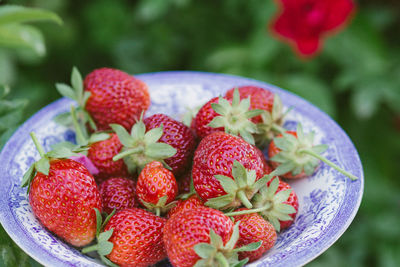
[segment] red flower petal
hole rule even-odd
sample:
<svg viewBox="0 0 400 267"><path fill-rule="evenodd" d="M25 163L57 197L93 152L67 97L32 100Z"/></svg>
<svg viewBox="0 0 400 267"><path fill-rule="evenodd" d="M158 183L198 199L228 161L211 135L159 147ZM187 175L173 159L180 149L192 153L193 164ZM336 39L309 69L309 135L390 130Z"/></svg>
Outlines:
<svg viewBox="0 0 400 267"><path fill-rule="evenodd" d="M317 37L309 39L300 39L296 40L296 43L298 51L302 56L310 56L314 54L319 50L321 43L320 39Z"/></svg>
<svg viewBox="0 0 400 267"><path fill-rule="evenodd" d="M329 6L329 11L325 20L324 30L328 31L334 29L347 22L348 19L350 15L354 10L355 8L355 4L350 0L336 0Z"/></svg>

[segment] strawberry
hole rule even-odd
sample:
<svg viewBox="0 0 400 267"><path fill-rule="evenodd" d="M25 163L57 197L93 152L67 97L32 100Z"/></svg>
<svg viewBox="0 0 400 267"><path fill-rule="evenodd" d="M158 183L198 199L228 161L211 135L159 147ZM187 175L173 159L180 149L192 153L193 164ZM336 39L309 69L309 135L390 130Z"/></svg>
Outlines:
<svg viewBox="0 0 400 267"><path fill-rule="evenodd" d="M249 201L257 190L267 182L267 176L263 177L264 171L264 166L263 161L255 147L246 142L241 138L222 132L215 132L203 138L195 152L192 171L194 187L196 191L203 201L207 201L206 204L214 208L223 209L231 207L236 207L242 204L249 208L253 206Z"/></svg>
<svg viewBox="0 0 400 267"><path fill-rule="evenodd" d="M234 216L234 221L240 221L239 230L240 236L237 243L237 246L242 246L250 244L256 242L262 241L260 248L254 251L244 252L239 252L239 259L249 258L249 262L255 261L260 258L267 251L273 247L277 239L277 234L274 227L260 215L256 213L247 214ZM242 208L235 211L247 210L246 208Z"/></svg>
<svg viewBox="0 0 400 267"><path fill-rule="evenodd" d="M238 261L238 249L235 249L236 244L239 237L239 225L234 225L231 219L225 215L220 211L205 207L198 207L177 213L168 220L163 230L163 238L168 257L173 266L185 267L198 266L232 266L243 266L248 260ZM257 249L261 243L255 243L243 248L239 250L248 250Z"/></svg>
<svg viewBox="0 0 400 267"><path fill-rule="evenodd" d="M203 203L198 196L194 194L185 200L178 200L175 206L169 210L168 214L168 218L172 217L174 215L179 212L181 212L185 210L188 210L201 206L205 207Z"/></svg>
<svg viewBox="0 0 400 267"><path fill-rule="evenodd" d="M186 166L190 164L196 144L195 136L192 132L187 126L180 122L179 122L164 114L156 114L144 119L143 122L145 124L147 131L162 126L163 130L163 134L159 140L159 142L168 144L176 149L176 154L169 158L165 159L166 164L170 166L175 176L181 175L185 170Z"/></svg>
<svg viewBox="0 0 400 267"><path fill-rule="evenodd" d="M261 115L251 118L252 122L256 123L257 127L257 132L255 133L255 137L256 143L260 146L264 146L270 142L276 135L285 131L283 127L282 129L283 118L285 115L283 112L283 106L279 96L266 89L256 86L243 86L238 88L240 95L240 99L250 98L250 110L258 109L264 111ZM225 98L229 100L233 99L235 87L226 92Z"/></svg>
<svg viewBox="0 0 400 267"><path fill-rule="evenodd" d="M271 164L274 169L275 175L279 175L290 179L294 179L312 175L318 167L321 160L336 170L353 180L359 179L357 177L341 168L321 155L319 155L327 149L327 145L322 144L318 145L313 145L314 133L306 135L303 132L301 125L299 123L296 132L288 131L273 139L269 146L269 150L268 152Z"/></svg>
<svg viewBox="0 0 400 267"><path fill-rule="evenodd" d="M133 180L122 177L114 177L108 179L100 184L99 188L102 201L102 210L109 214L115 209L118 211L126 208L130 208L138 206L138 203L136 197L136 185Z"/></svg>
<svg viewBox="0 0 400 267"><path fill-rule="evenodd" d="M295 217L298 211L298 200L297 196L290 186L290 185L282 181L277 177L275 177L267 183L266 186L262 187L252 200L255 209L250 209L226 213L227 216L233 216L254 213L258 213L272 224L278 232L288 227L292 224Z"/></svg>
<svg viewBox="0 0 400 267"><path fill-rule="evenodd" d="M250 97L250 109L259 109L271 112L273 107L274 101L274 93L266 89L260 87L254 86L248 85L250 86L245 86L237 87L240 95L240 100ZM225 98L232 101L234 94L234 90L237 88L232 88L225 93ZM262 121L261 115L252 118L253 123L258 123Z"/></svg>
<svg viewBox="0 0 400 267"><path fill-rule="evenodd" d="M101 68L93 71L86 76L84 80L84 90L91 93L87 101L85 108L90 114L97 126L99 130L106 130L110 129L109 124L119 124L129 130L139 118L142 112L147 110L150 105L150 98L147 85L143 82L126 73L116 69L106 68Z"/></svg>
<svg viewBox="0 0 400 267"><path fill-rule="evenodd" d="M130 134L121 125L115 124L110 125L116 134L117 134L120 141L123 145L123 147L120 153L113 157L114 162L123 158L125 163L128 168L129 173L133 174L141 172L145 165L153 161L158 161L164 163L170 170L170 167L165 163L165 159L172 157L177 153L177 149L166 143L159 142L163 134L163 126L151 129L146 132L146 127L141 118L132 128Z"/></svg>
<svg viewBox="0 0 400 267"><path fill-rule="evenodd" d="M21 186L28 186L29 202L35 215L45 227L71 245L79 247L87 245L94 239L96 231L96 218L93 208L101 208L101 200L98 188L93 177L85 167L81 164L67 158L77 155L64 147L45 153L34 134L31 134L32 139L39 152L41 159L32 165L24 176Z"/></svg>
<svg viewBox="0 0 400 267"><path fill-rule="evenodd" d="M191 167L189 171L188 171L183 175L178 178L177 177L178 188L179 194L183 194L188 193L191 191L191 184L192 180L191 171Z"/></svg>
<svg viewBox="0 0 400 267"><path fill-rule="evenodd" d="M266 159L264 154L259 148L255 147L256 150L263 162L264 168L263 166L264 174L268 174L272 172L272 168L269 165Z"/></svg>
<svg viewBox="0 0 400 267"><path fill-rule="evenodd" d="M110 216L102 224L100 213L96 211L98 220L97 237L98 244L83 249L82 253L88 253L92 251L97 251L103 262L110 266L115 266L112 261L120 266L129 266L144 267L152 265L165 258L166 254L163 242L162 232L167 219L156 216L148 211L136 208L129 208L120 211L115 214ZM104 231L100 233L103 227Z"/></svg>
<svg viewBox="0 0 400 267"><path fill-rule="evenodd" d="M197 136L201 139L213 132L222 131L233 135L240 136L247 142L254 145L254 139L252 135L256 132L256 126L250 119L261 114L264 111L256 109L249 110L250 106L250 99L248 98L241 101L238 90L235 90L231 101L221 97L214 98L210 100L200 108L194 120L193 125Z"/></svg>
<svg viewBox="0 0 400 267"><path fill-rule="evenodd" d="M87 156L93 163L99 172L95 177L97 182L100 183L110 177L120 176L124 177L128 176L128 170L123 160L121 159L113 162L113 157L117 155L121 150L123 146L120 142L118 136L113 132L108 139L96 142L90 145L88 151Z"/></svg>
<svg viewBox="0 0 400 267"><path fill-rule="evenodd" d="M139 200L146 208L152 211L155 211L158 216L160 213L171 206L166 204L168 204L175 200L178 193L178 186L176 182L175 178L171 171L167 170L160 162L154 161L155 162L148 163L139 175L136 188L136 192Z"/></svg>

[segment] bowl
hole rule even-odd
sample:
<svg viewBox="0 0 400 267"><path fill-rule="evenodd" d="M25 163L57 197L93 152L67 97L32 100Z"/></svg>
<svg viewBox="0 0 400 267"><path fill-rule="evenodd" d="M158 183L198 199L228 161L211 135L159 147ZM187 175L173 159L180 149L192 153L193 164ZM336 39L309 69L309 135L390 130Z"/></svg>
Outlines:
<svg viewBox="0 0 400 267"><path fill-rule="evenodd" d="M285 127L291 130L295 130L297 122L301 122L305 132L314 131L316 143L329 144L329 149L323 154L330 160L357 176L358 180L352 181L325 164L321 165L317 172L311 177L289 181L299 198L299 212L292 226L280 234L275 246L260 259L247 266L301 266L315 258L327 249L344 233L357 213L362 198L364 183L362 165L357 151L348 136L329 116L313 105L298 96L266 83L246 78L228 75L198 72L162 72L137 75L136 77L147 83L150 89L151 105L146 116L162 112L178 119L185 112L187 107L195 107L204 103L211 98L222 94L232 87L246 85L257 85L279 94L285 107L293 108L286 118ZM0 157L0 197L0 221L6 231L19 247L44 266L102 266L99 260L82 254L75 248L68 245L45 229L38 221L33 214L27 198L26 188L20 188L20 183L24 173L39 156L29 136L30 131L34 131L47 152L51 145L64 140L74 141L75 133L70 129L55 123L52 119L58 114L68 111L73 101L63 98L45 107L33 116L18 129L3 148ZM159 266L167 266L170 264L166 261Z"/></svg>

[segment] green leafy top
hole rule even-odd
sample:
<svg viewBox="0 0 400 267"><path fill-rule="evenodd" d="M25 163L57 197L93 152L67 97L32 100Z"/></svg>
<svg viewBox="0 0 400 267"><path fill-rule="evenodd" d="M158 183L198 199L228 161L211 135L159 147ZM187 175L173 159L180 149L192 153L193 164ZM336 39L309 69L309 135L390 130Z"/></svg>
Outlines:
<svg viewBox="0 0 400 267"><path fill-rule="evenodd" d="M215 175L215 177L220 183L226 194L215 198L210 199L204 204L210 207L217 209L225 209L239 206L242 204L248 208L252 208L251 199L257 191L259 191L261 187L265 186L272 176L268 175L263 176L262 178L256 181L256 174L255 170L248 170L239 162L235 160L232 167L232 173L233 179L229 177L221 175Z"/></svg>
<svg viewBox="0 0 400 267"><path fill-rule="evenodd" d="M113 233L113 228L105 232L102 232L104 228L108 222L115 213L116 209L113 210L111 214L109 214L103 222L102 220L102 216L98 209L94 208L96 215L96 236L97 244L87 247L83 248L81 252L85 254L93 251L97 251L101 259L107 266L116 267L118 266L105 257L107 255L111 253L113 248L113 243L109 241Z"/></svg>
<svg viewBox="0 0 400 267"><path fill-rule="evenodd" d="M37 172L43 173L45 175L49 175L50 165L50 160L54 158L69 158L73 156L78 156L78 154L73 151L69 148L64 146L58 146L54 149L46 153L44 151L38 140L33 132L31 132L30 135L41 157L41 159L31 165L27 172L24 175L21 183L21 187L24 187L28 186L28 192L29 194L30 186L31 182L35 176Z"/></svg>
<svg viewBox="0 0 400 267"><path fill-rule="evenodd" d="M76 67L73 67L71 75L71 86L63 83L57 83L56 88L61 95L65 97L69 98L77 102L77 118L84 135L88 136L86 126L88 123L93 130L97 130L97 127L94 121L90 115L85 109L86 103L89 98L91 94L89 91L84 91L82 77L80 73ZM72 124L72 119L70 113L64 113L59 115L55 118L56 122L61 124L68 125Z"/></svg>
<svg viewBox="0 0 400 267"><path fill-rule="evenodd" d="M258 213L271 223L278 232L280 231L280 221L284 221L293 220L293 218L288 215L296 212L294 207L290 205L285 203L288 199L293 189L284 190L277 192L279 185L279 178L275 177L268 186L266 185L262 187L252 200L254 205L254 209L243 210L241 211L236 211L225 213L226 216L234 216L253 213Z"/></svg>
<svg viewBox="0 0 400 267"><path fill-rule="evenodd" d="M307 135L303 132L301 124L299 122L296 130L297 137L288 133L283 133L281 137L274 138L274 143L281 151L269 160L280 163L280 164L275 171L275 175L283 175L290 173L295 176L303 172L307 175L312 175L319 164L320 160L351 179L355 180L359 178L341 168L337 165L320 155L322 153L329 147L325 144L313 145L314 137L314 131Z"/></svg>
<svg viewBox="0 0 400 267"><path fill-rule="evenodd" d="M257 132L257 126L249 119L263 113L263 111L258 109L253 109L249 110L250 106L250 97L240 101L240 97L239 90L235 88L231 105L229 101L222 97L220 97L218 103L212 103L211 105L214 111L221 115L216 117L207 125L214 128L218 128L223 127L226 133L238 136L240 135L245 141L253 145L256 144L252 135Z"/></svg>
<svg viewBox="0 0 400 267"><path fill-rule="evenodd" d="M198 260L194 266L197 267L239 267L243 266L248 262L248 258L239 261L238 256L238 252L251 251L255 251L262 245L262 241L246 245L239 248L235 248L237 242L239 238L239 227L240 221L235 224L233 232L229 241L224 245L221 237L215 233L214 229L210 229L210 243L200 243L195 245L193 249L194 249L196 253L201 259Z"/></svg>
<svg viewBox="0 0 400 267"><path fill-rule="evenodd" d="M158 161L163 163L166 168L171 169L165 162L164 160L175 155L177 150L167 143L158 142L163 133L163 126L152 129L146 132L146 128L141 116L139 121L135 124L133 126L130 134L123 126L116 124L111 124L110 126L118 136L120 141L124 145L120 153L113 157L113 160L116 161L122 158L127 166L130 173L139 172L143 169L146 164L153 161Z"/></svg>
<svg viewBox="0 0 400 267"><path fill-rule="evenodd" d="M271 112L265 111L261 114L262 121L256 124L257 128L257 132L255 135L255 140L257 145L262 147L267 145L277 134L281 134L285 132L285 130L282 126L283 122L283 119L290 110L290 109L283 114L283 105L280 98L277 94L274 94L274 98L272 110Z"/></svg>

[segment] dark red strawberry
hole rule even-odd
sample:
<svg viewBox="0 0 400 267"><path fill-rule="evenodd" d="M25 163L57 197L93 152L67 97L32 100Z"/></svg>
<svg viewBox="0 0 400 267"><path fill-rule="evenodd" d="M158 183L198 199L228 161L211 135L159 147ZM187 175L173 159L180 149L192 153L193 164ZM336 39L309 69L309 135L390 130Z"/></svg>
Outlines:
<svg viewBox="0 0 400 267"><path fill-rule="evenodd" d="M106 68L101 68L93 71L86 76L84 80L84 90L91 93L87 101L85 108L89 113L93 119L99 130L106 130L110 129L109 124L120 124L128 130L132 128L133 124L139 119L142 112L146 111L150 105L150 98L147 85L143 82L126 73L116 69Z"/></svg>
<svg viewBox="0 0 400 267"><path fill-rule="evenodd" d="M127 266L146 267L154 264L166 257L166 253L164 247L162 231L166 223L166 219L157 216L147 211L136 208L131 208L120 211L113 216L111 218L103 230L106 232L113 229L111 237L109 240L113 245L112 252L105 256L113 262L121 266Z"/></svg>
<svg viewBox="0 0 400 267"><path fill-rule="evenodd" d="M256 133L257 129L256 125L250 119L259 115L264 111L256 109L250 109L250 99L247 98L241 101L238 90L235 90L232 99L228 100L221 97L212 99L202 106L196 115L193 124L197 137L203 138L213 132L220 131L224 131L227 133L234 135L239 136L251 144L254 144L254 139L252 134Z"/></svg>
<svg viewBox="0 0 400 267"><path fill-rule="evenodd" d="M182 211L187 210L193 209L200 206L204 206L203 202L202 202L198 196L194 194L195 195L191 195L188 199L184 200L178 200L176 205L168 211L168 218L172 217L175 214Z"/></svg>
<svg viewBox="0 0 400 267"><path fill-rule="evenodd" d="M138 201L136 197L136 185L134 181L130 179L123 177L114 177L108 179L100 184L100 195L101 193L103 211L109 214L115 209L118 211L127 208L132 208L138 206Z"/></svg>
<svg viewBox="0 0 400 267"><path fill-rule="evenodd" d="M240 236L237 245L239 247L250 244L256 242L262 241L262 244L260 248L254 251L242 252L239 253L239 259L249 258L249 262L252 262L262 257L264 253L273 247L277 239L277 234L272 224L267 221L261 216L257 213L247 214L234 216L235 222L240 222L239 227ZM235 211L248 210L245 208L242 208Z"/></svg>
<svg viewBox="0 0 400 267"><path fill-rule="evenodd" d="M171 171L167 170L160 162L155 161L147 164L140 174L138 178L136 189L137 196L140 202L148 209L155 212L159 216L161 211L164 211L169 208L168 204L175 200L178 193L178 187L174 176Z"/></svg>
<svg viewBox="0 0 400 267"><path fill-rule="evenodd" d="M288 131L278 136L270 143L268 152L271 164L274 169L274 173L285 178L294 179L312 175L315 172L319 165L320 161L322 161L336 170L353 180L359 179L357 177L341 168L321 155L328 147L324 144L320 145L314 145L314 133L308 134L309 135L304 134L301 125L299 124L296 132Z"/></svg>
<svg viewBox="0 0 400 267"><path fill-rule="evenodd" d="M185 173L184 175L180 176L177 180L179 192L179 194L182 194L189 193L191 189L190 187L191 187L192 176L191 175L191 167L190 170Z"/></svg>
<svg viewBox="0 0 400 267"><path fill-rule="evenodd" d="M187 210L177 213L168 220L163 230L163 238L168 257L173 266L185 267L198 266L206 266L207 261L210 266L228 266L228 262L235 266L243 266L247 261L239 262L237 252L235 248L239 233L238 225L234 226L232 220L221 212L210 208L201 207ZM260 243L248 245L253 249L257 249Z"/></svg>
<svg viewBox="0 0 400 267"><path fill-rule="evenodd" d="M257 86L253 86L249 85L250 86L245 86L237 87L240 95L240 99L245 99L249 97L251 102L250 109L259 109L264 110L271 113L273 107L274 101L274 93L266 89ZM225 93L225 98L232 101L234 94L234 90L237 88L232 88ZM261 116L257 116L252 118L253 123L258 123L262 122Z"/></svg>
<svg viewBox="0 0 400 267"><path fill-rule="evenodd" d="M195 152L192 173L194 187L199 196L209 205L215 208L222 209L230 207L236 207L243 204L251 209L251 204L249 201L257 190L266 183L267 179L263 177L264 171L264 165L263 161L255 147L246 142L241 138L222 132L215 132L204 138L200 143Z"/></svg>
<svg viewBox="0 0 400 267"><path fill-rule="evenodd" d="M263 166L264 171L264 174L268 174L272 172L272 168L269 165L267 161L263 152L259 148L255 147L259 155L263 162L264 168Z"/></svg>
<svg viewBox="0 0 400 267"><path fill-rule="evenodd" d="M99 171L99 172L95 177L97 182L100 183L110 177L115 177L120 176L125 177L129 175L127 167L122 159L115 161L113 159L121 150L123 146L120 142L118 136L114 133L112 133L110 138L105 140L94 143L90 145L87 156L92 162Z"/></svg>
<svg viewBox="0 0 400 267"><path fill-rule="evenodd" d="M87 245L94 239L96 231L96 219L94 208L101 209L101 200L98 188L93 177L83 165L67 158L76 154L64 149L60 149L51 151L45 154L41 146L32 132L31 134L32 138L42 158L30 167L23 179L22 186L28 186L29 202L35 215L44 226L56 235L64 240L71 245L79 247Z"/></svg>
<svg viewBox="0 0 400 267"><path fill-rule="evenodd" d="M165 162L171 167L174 174L176 176L183 174L183 173L192 160L193 154L196 144L195 136L192 132L187 126L180 122L179 122L164 114L156 114L144 119L143 122L145 124L147 131L162 126L163 128L163 133L159 141L170 145L176 149L176 154L169 158L165 159Z"/></svg>

